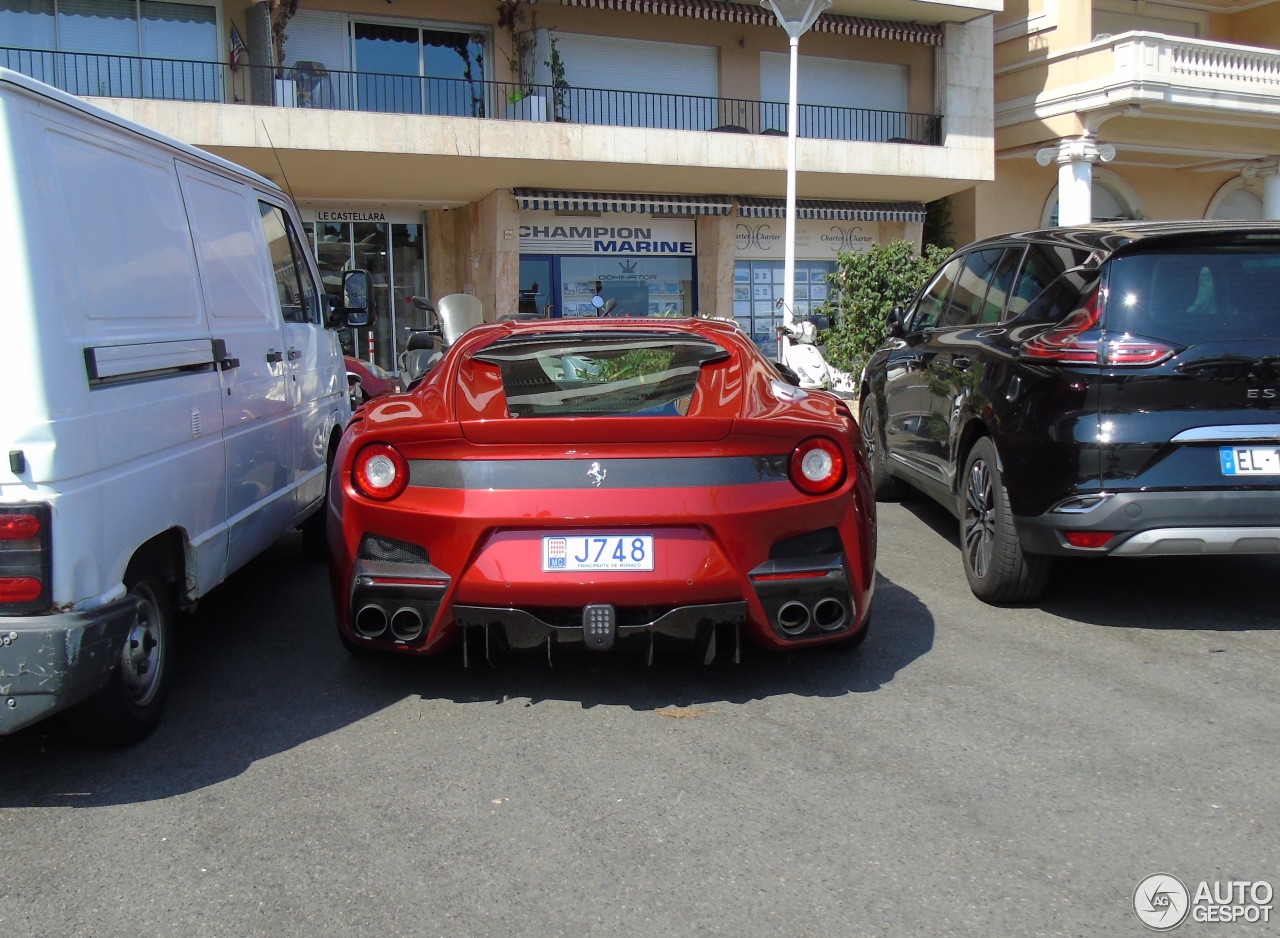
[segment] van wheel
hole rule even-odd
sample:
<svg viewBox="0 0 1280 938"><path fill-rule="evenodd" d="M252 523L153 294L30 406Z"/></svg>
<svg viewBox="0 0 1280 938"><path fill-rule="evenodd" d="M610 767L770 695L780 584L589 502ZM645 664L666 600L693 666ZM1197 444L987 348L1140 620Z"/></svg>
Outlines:
<svg viewBox="0 0 1280 938"><path fill-rule="evenodd" d="M860 407L859 420L867 449L870 475L874 496L877 501L891 502L900 500L904 496L906 487L905 483L888 472L882 425L873 393L863 397Z"/></svg>
<svg viewBox="0 0 1280 938"><path fill-rule="evenodd" d="M1047 584L1052 564L1052 557L1025 553L1020 546L1014 526L1007 493L997 465L995 448L989 437L983 437L975 443L967 458L964 468L960 533L964 570L973 594L987 603L1026 602L1039 598Z"/></svg>
<svg viewBox="0 0 1280 938"><path fill-rule="evenodd" d="M150 569L130 581L128 594L138 600L137 613L116 666L106 684L90 697L66 711L66 721L74 733L89 743L108 746L123 746L135 743L147 736L158 723L169 688L170 653L175 613L169 585Z"/></svg>

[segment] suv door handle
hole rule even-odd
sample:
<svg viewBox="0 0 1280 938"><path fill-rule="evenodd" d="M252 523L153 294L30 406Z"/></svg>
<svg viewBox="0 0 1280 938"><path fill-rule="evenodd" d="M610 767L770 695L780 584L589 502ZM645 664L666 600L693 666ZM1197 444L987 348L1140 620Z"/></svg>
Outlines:
<svg viewBox="0 0 1280 938"><path fill-rule="evenodd" d="M302 353L299 349L291 348L288 352L288 357L290 361L296 360L302 357Z"/></svg>
<svg viewBox="0 0 1280 938"><path fill-rule="evenodd" d="M266 355L266 361L269 363L278 363L282 362L284 357L282 352L277 351L273 349L269 349Z"/></svg>

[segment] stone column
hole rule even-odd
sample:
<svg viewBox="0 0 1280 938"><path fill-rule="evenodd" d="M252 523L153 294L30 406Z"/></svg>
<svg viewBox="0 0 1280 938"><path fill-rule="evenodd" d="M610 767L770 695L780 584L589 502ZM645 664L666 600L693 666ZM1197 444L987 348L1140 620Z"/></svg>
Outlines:
<svg viewBox="0 0 1280 938"><path fill-rule="evenodd" d="M1241 174L1246 178L1262 177L1263 182L1263 218L1270 220L1280 220L1280 158L1275 158L1258 164L1251 164L1244 167Z"/></svg>
<svg viewBox="0 0 1280 938"><path fill-rule="evenodd" d="M1062 140L1057 147L1046 147L1038 151L1036 159L1041 166L1047 166L1056 159L1059 169L1058 196L1058 224L1064 226L1086 224L1092 221L1092 164L1096 162L1108 162L1115 157L1115 147L1108 144L1099 145L1093 134L1085 134L1080 137Z"/></svg>

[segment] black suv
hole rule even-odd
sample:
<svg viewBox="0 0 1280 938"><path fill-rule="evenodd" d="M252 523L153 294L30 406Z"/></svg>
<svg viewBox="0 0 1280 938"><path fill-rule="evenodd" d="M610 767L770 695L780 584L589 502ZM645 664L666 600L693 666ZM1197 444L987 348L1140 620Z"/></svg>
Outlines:
<svg viewBox="0 0 1280 938"><path fill-rule="evenodd" d="M861 378L860 407L877 499L894 500L907 482L951 509L959 519L964 570L975 595L991 603L1031 601L1043 592L1054 556L1280 553L1280 222L1118 222L1011 234L969 244L947 260L907 311L895 311L889 322L889 341L872 356Z"/></svg>

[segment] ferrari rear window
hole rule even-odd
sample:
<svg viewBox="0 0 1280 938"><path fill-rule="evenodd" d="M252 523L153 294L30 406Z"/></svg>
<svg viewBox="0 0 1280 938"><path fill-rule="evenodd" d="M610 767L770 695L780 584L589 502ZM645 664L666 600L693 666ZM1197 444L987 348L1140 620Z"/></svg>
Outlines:
<svg viewBox="0 0 1280 938"><path fill-rule="evenodd" d="M510 415L514 417L639 416L684 416L703 364L728 358L728 350L711 341L686 334L622 332L584 332L515 336L494 343L475 355L475 359L499 366Z"/></svg>

